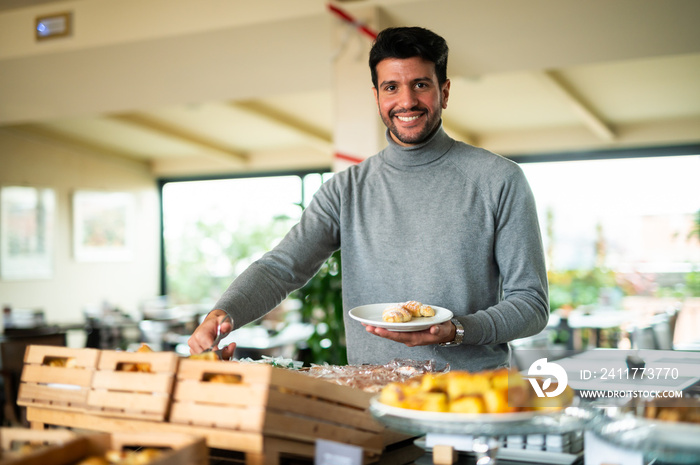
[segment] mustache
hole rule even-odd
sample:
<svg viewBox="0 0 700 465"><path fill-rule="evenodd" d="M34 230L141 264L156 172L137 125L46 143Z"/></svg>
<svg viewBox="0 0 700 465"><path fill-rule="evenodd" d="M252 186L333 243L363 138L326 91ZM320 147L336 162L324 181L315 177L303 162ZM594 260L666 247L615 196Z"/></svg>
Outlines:
<svg viewBox="0 0 700 465"><path fill-rule="evenodd" d="M389 116L392 117L398 115L407 113L414 112L426 113L426 109L418 107L414 107L410 109L398 109L392 110L389 112Z"/></svg>

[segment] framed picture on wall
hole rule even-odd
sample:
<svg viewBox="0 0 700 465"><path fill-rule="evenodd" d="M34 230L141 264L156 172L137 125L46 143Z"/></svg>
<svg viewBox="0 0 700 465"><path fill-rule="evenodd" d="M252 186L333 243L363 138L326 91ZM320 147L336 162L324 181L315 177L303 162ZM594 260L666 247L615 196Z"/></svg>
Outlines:
<svg viewBox="0 0 700 465"><path fill-rule="evenodd" d="M73 240L74 256L77 261L85 262L126 261L133 259L135 216L135 199L132 193L120 192L83 191L76 191L73 196Z"/></svg>
<svg viewBox="0 0 700 465"><path fill-rule="evenodd" d="M53 246L55 207L55 193L53 189L18 186L5 186L0 189L0 279L7 280L46 279L51 278L53 273Z"/></svg>

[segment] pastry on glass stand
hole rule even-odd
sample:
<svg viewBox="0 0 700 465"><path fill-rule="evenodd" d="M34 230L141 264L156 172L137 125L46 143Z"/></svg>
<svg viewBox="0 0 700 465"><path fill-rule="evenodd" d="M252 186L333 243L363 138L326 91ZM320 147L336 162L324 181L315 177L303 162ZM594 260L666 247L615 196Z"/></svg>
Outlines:
<svg viewBox="0 0 700 465"><path fill-rule="evenodd" d="M404 382L390 383L382 389L379 398L380 402L389 406L407 409L434 412L473 414L501 414L530 411L556 411L570 404L573 399L573 390L567 386L560 396L539 398L533 395L524 377L519 372L503 369L473 373L462 371L453 371L446 373L428 373ZM549 385L555 388L556 381Z"/></svg>
<svg viewBox="0 0 700 465"><path fill-rule="evenodd" d="M474 436L472 451L476 456L479 464L495 464L499 444L495 437L510 435L543 434L560 434L583 429L582 419L562 414L563 410L573 402L574 392L567 385L558 396L541 398L536 396L528 380L519 373L504 368L476 373L453 371L445 373L427 373L404 382L391 383L384 387L378 396L371 400L370 411L375 418L390 428L407 433L418 434L432 433L455 436ZM557 390L556 382L548 378L537 381L548 389ZM438 449L438 454L450 457L450 453Z"/></svg>

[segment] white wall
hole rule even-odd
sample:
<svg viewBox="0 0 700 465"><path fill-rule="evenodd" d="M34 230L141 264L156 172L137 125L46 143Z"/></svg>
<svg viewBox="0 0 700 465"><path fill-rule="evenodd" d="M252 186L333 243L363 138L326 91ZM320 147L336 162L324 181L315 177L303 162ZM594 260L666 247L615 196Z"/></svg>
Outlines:
<svg viewBox="0 0 700 465"><path fill-rule="evenodd" d="M157 296L159 289L159 250L160 246L158 193L156 183L147 165L141 162L61 148L0 128L0 186L16 185L51 188L55 190L56 202L53 248L53 275L52 279L14 281L0 280L0 304L9 304L16 308L42 308L49 323L77 323L83 321L83 307L90 304L98 304L105 300L132 314L136 314L140 300ZM135 247L132 260L124 262L102 263L77 262L72 256L72 195L74 190L89 190L129 192L135 196L137 225Z"/></svg>

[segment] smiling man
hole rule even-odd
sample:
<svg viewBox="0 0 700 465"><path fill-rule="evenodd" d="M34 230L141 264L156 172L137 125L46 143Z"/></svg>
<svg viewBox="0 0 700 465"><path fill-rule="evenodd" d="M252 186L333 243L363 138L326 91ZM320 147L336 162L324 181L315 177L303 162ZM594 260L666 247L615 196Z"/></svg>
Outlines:
<svg viewBox="0 0 700 465"><path fill-rule="evenodd" d="M439 82L435 72L435 64L419 57L413 57L405 59L391 58L384 59L376 65L376 74L382 77L382 81L375 84L374 93L382 120L387 127L393 140L400 145L405 146L415 145L423 141L436 130L440 123L442 109L446 108L449 95L450 80Z"/></svg>
<svg viewBox="0 0 700 465"><path fill-rule="evenodd" d="M209 347L216 332L217 322L230 313L238 327L264 315L292 291L304 285L335 250L341 249L343 300L349 363L385 364L394 359L435 360L439 364L474 371L509 365L508 341L538 333L546 326L548 315L547 279L541 238L533 196L521 169L514 163L488 151L451 139L442 128L442 111L447 108L451 82L447 78L448 46L443 38L425 28L388 28L379 34L371 50L369 62L379 114L387 129L387 148L363 162L335 175L320 188L299 222L276 247L252 265L234 281L189 340L193 354ZM348 316L349 310L359 305L414 300L452 310L453 319L415 332L395 332L373 325L362 325Z"/></svg>

